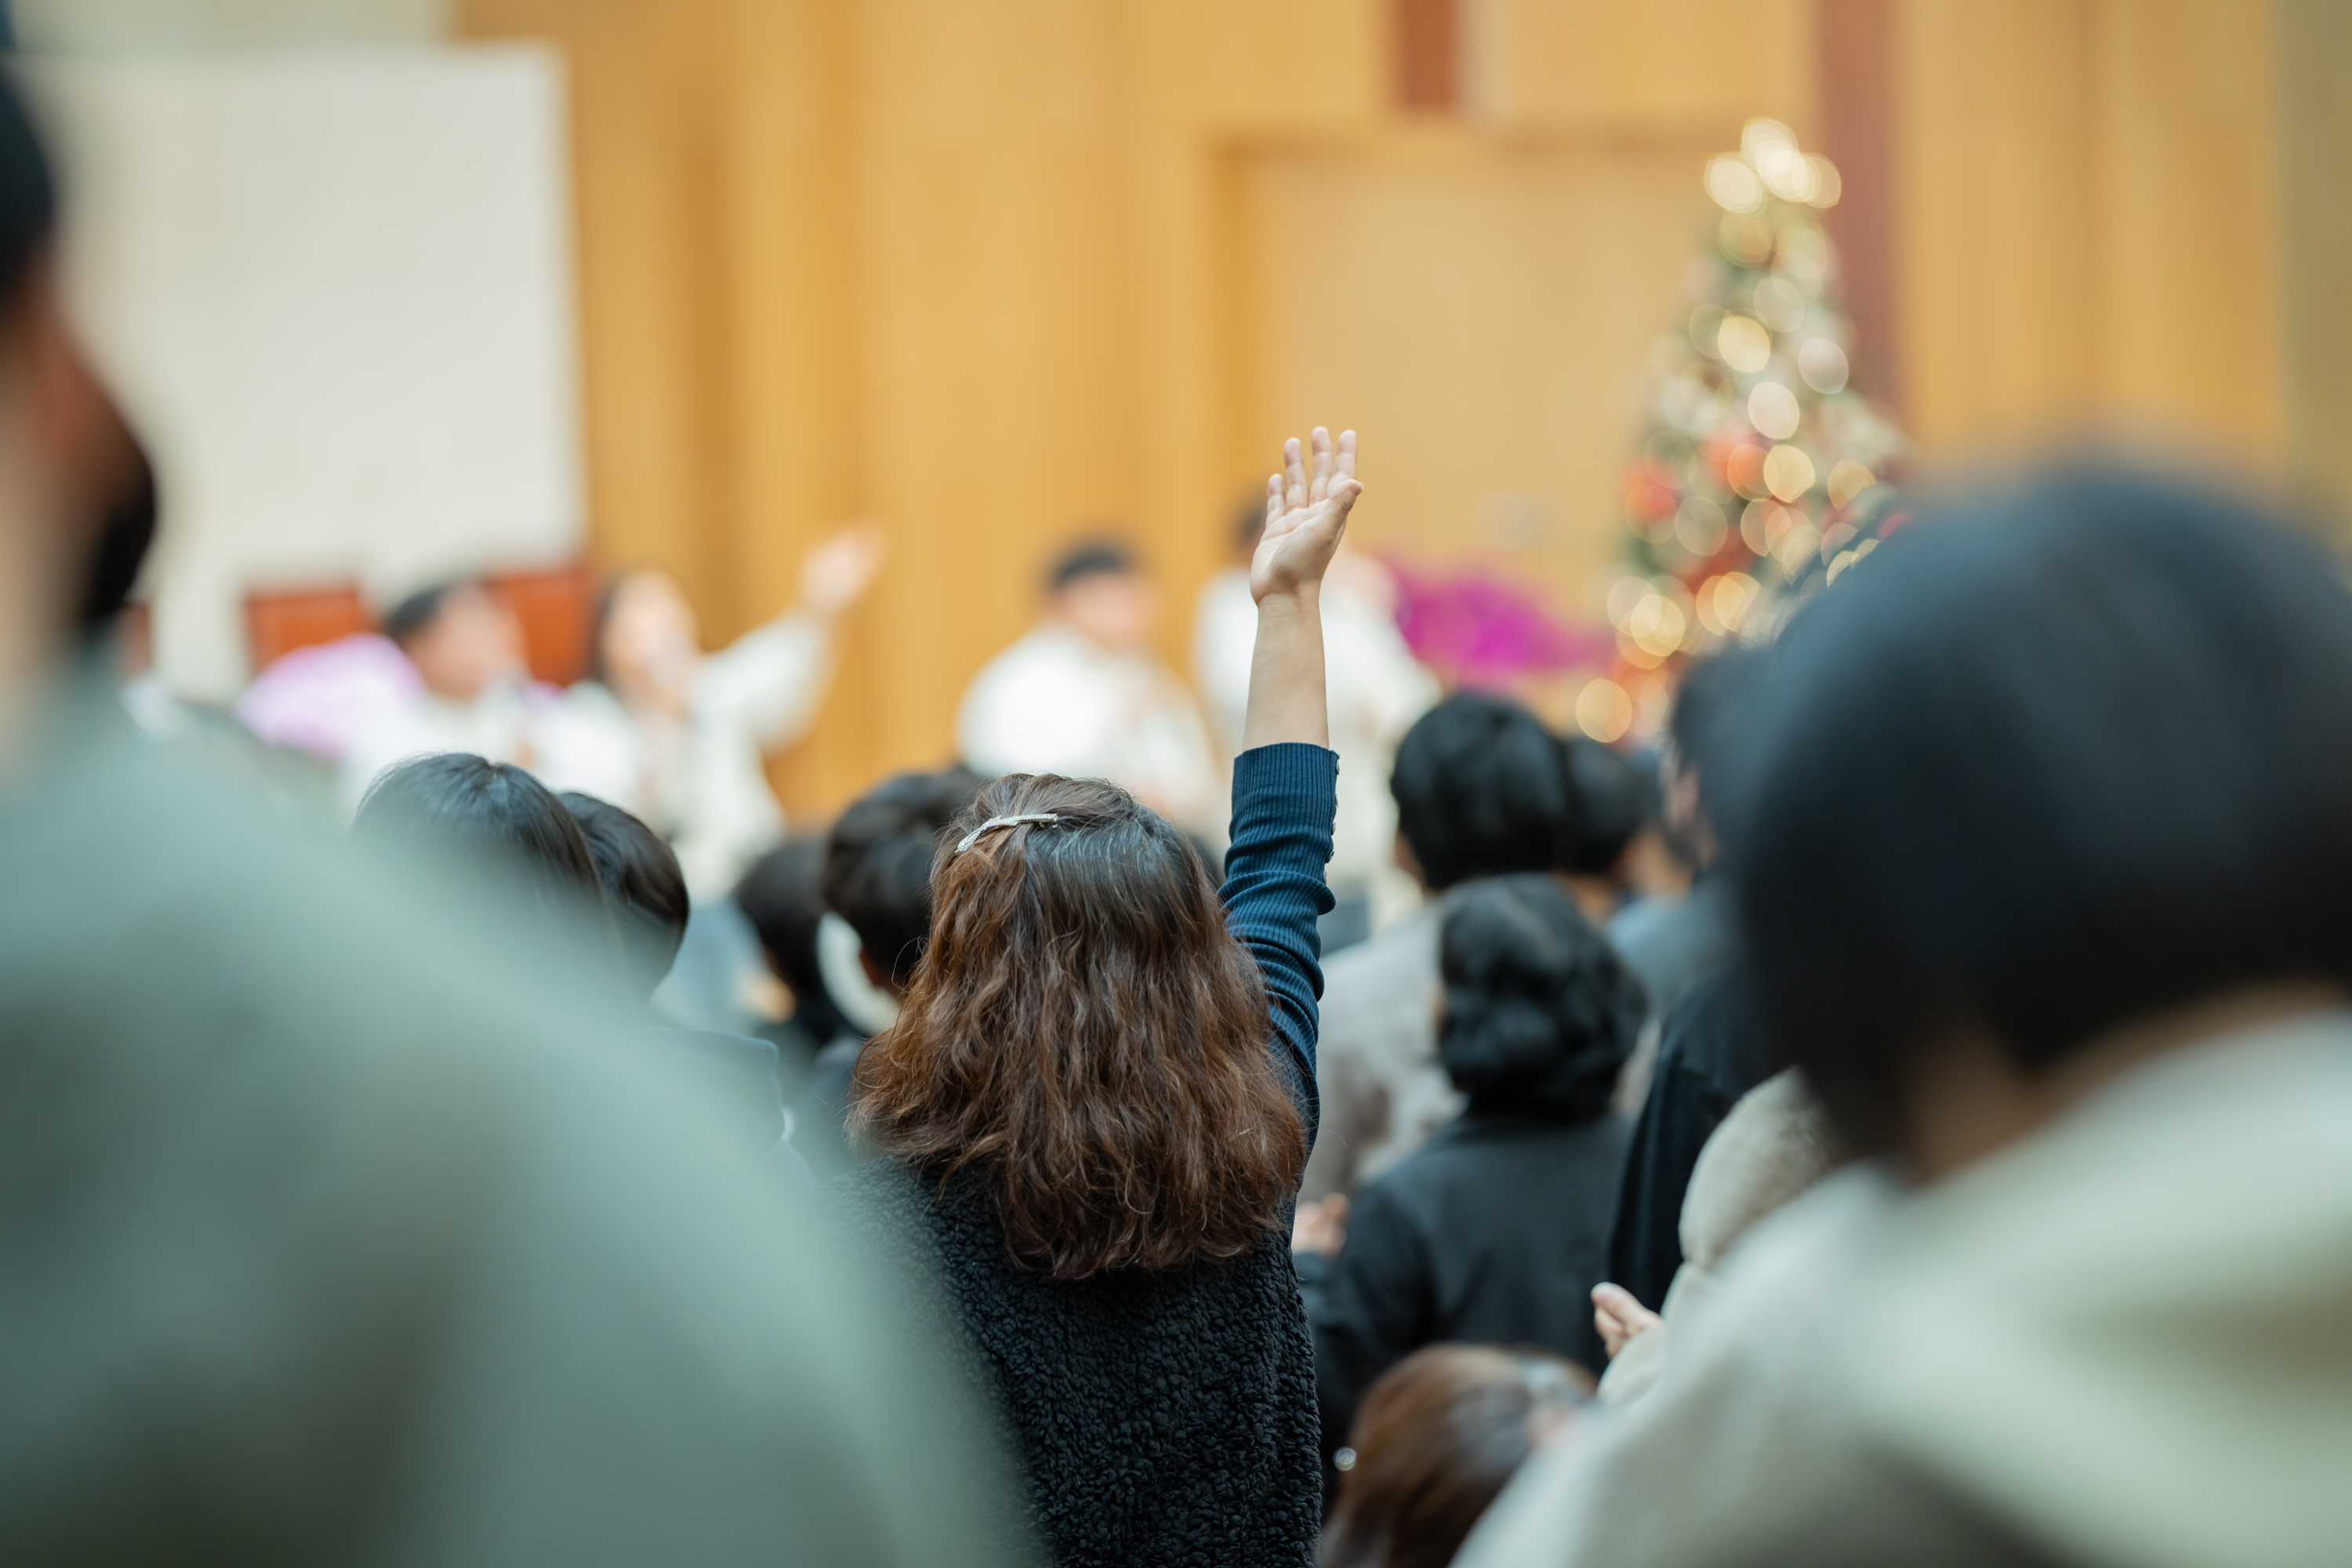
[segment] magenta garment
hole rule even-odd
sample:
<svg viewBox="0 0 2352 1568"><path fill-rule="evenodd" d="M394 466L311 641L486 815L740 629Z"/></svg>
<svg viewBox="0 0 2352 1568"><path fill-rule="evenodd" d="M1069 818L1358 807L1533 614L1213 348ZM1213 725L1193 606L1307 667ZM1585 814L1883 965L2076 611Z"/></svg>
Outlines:
<svg viewBox="0 0 2352 1568"><path fill-rule="evenodd" d="M1397 617L1400 631L1414 656L1463 687L1500 689L1520 675L1591 665L1607 667L1616 657L1615 637L1605 628L1575 626L1553 616L1522 588L1477 571L1452 576L1425 575L1391 561L1399 589Z"/></svg>
<svg viewBox="0 0 2352 1568"><path fill-rule="evenodd" d="M235 716L257 737L273 743L294 747L331 761L339 759L355 736L420 699L423 684L413 664L388 638L369 632L290 651L261 671L234 705Z"/></svg>

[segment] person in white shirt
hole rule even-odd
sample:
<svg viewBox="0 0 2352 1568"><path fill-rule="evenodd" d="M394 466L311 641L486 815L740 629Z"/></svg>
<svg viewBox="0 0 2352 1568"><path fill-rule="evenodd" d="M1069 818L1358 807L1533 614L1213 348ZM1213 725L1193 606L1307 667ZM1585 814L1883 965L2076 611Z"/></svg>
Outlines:
<svg viewBox="0 0 2352 1568"><path fill-rule="evenodd" d="M539 703L524 663L520 626L506 600L479 582L462 579L423 589L402 599L384 617L384 633L415 668L422 689L414 699L387 710L355 733L339 761L340 794L346 815L354 810L371 784L392 765L414 756L456 752L529 767L533 763L532 728Z"/></svg>
<svg viewBox="0 0 2352 1568"><path fill-rule="evenodd" d="M1097 542L1068 551L1049 574L1050 611L1038 626L984 667L963 698L956 727L963 761L984 775L1036 772L1108 780L1128 789L1169 820L1213 842L1222 840L1222 786L1205 729L1192 696L1150 648L1160 608L1156 591L1126 547Z"/></svg>
<svg viewBox="0 0 2352 1568"><path fill-rule="evenodd" d="M1418 903L1418 889L1393 859L1398 812L1388 784L1398 741L1442 695L1436 678L1412 656L1395 623L1395 580L1377 560L1344 545L1327 575L1322 598L1332 748L1341 756L1334 854L1327 873L1339 908L1325 921L1326 952L1368 937ZM1237 751L1257 622L1245 567L1263 525L1262 505L1244 507L1235 533L1240 563L1212 579L1200 596L1195 623L1194 673L1202 700L1227 756Z"/></svg>
<svg viewBox="0 0 2352 1568"><path fill-rule="evenodd" d="M696 903L723 899L750 865L783 835L783 816L764 773L764 756L806 732L830 679L832 625L863 595L881 563L885 549L878 532L859 528L814 547L803 562L800 599L793 609L714 654L702 653L695 612L674 580L658 571L634 571L614 580L600 600L592 638L594 677L572 687L539 730L535 771L552 788L589 794L636 815L672 843Z"/></svg>

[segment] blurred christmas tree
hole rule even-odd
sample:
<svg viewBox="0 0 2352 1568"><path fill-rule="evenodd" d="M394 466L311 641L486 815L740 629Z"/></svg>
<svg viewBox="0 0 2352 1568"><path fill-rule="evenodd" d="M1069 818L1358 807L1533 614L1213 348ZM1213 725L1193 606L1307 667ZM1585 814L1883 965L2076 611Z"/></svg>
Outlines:
<svg viewBox="0 0 2352 1568"><path fill-rule="evenodd" d="M1761 635L1805 595L1867 552L1877 531L1897 520L1884 513L1893 493L1881 484L1904 445L1892 421L1848 383L1852 326L1839 306L1837 257L1816 216L1838 199L1839 175L1827 160L1802 153L1786 125L1759 119L1746 125L1738 153L1717 156L1705 166L1706 190L1722 210L1713 246L1690 265L1688 321L1655 341L1644 439L1622 486L1632 569L1610 587L1606 608L1619 637L1616 669L1587 688L1577 707L1582 727L1603 739L1650 731L1663 718L1679 663L1731 637Z"/></svg>

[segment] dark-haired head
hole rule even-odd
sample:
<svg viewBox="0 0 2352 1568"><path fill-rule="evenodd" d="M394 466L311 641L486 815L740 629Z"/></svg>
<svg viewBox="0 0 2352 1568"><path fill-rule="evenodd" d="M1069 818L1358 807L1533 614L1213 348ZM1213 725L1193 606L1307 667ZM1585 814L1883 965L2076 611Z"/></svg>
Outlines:
<svg viewBox="0 0 2352 1568"><path fill-rule="evenodd" d="M690 913L690 902L679 862L668 844L633 814L592 795L567 791L558 797L577 822L593 862L617 934L632 985L649 998L669 972L683 942Z"/></svg>
<svg viewBox="0 0 2352 1568"><path fill-rule="evenodd" d="M48 485L61 503L57 521L74 535L66 559L78 563L77 580L60 586L74 631L86 638L106 632L127 603L156 531L158 492L148 459L92 371L61 312L51 262L59 198L50 162L15 79L0 75L0 317L6 318L7 337L33 373L30 400L38 458L55 466Z"/></svg>
<svg viewBox="0 0 2352 1568"><path fill-rule="evenodd" d="M1422 1349L1391 1367L1369 1390L1349 1436L1354 1460L1343 1476L1319 1556L1322 1568L1444 1568L1515 1472L1592 1392L1590 1376L1562 1358L1538 1352L1448 1344Z"/></svg>
<svg viewBox="0 0 2352 1568"><path fill-rule="evenodd" d="M1133 552L1125 544L1113 539L1090 540L1070 547L1056 558L1047 573L1047 591L1056 595L1089 577L1107 575L1130 575L1138 573L1139 565Z"/></svg>
<svg viewBox="0 0 2352 1568"><path fill-rule="evenodd" d="M1743 924L1777 1037L1861 1149L1909 1147L1925 1072L1954 1038L1985 1039L2026 1079L2048 1074L2114 1029L2180 1006L2277 983L2352 983L2352 598L2335 563L2244 498L2168 479L2090 468L2050 473L1923 514L1800 615L1782 637L1725 817Z"/></svg>
<svg viewBox="0 0 2352 1568"><path fill-rule="evenodd" d="M941 833L974 799L984 781L970 770L958 765L937 773L908 773L894 776L859 798L843 812L828 837L821 884L823 902L856 931L874 979L896 991L903 989L911 976L930 925L929 879Z"/></svg>
<svg viewBox="0 0 2352 1568"><path fill-rule="evenodd" d="M817 933L824 913L820 884L829 839L818 837L790 837L756 861L733 891L734 901L754 931L771 969L793 994L794 1019L820 1042L830 1041L852 1028L826 988L818 954Z"/></svg>
<svg viewBox="0 0 2352 1568"><path fill-rule="evenodd" d="M1012 1255L1060 1279L1236 1256L1276 1235L1280 1205L1293 1189L1305 1155L1302 1123L1270 1065L1266 996L1255 965L1230 932L1207 868L1185 835L1114 784L1046 775L1013 775L990 783L948 828L932 865L930 936L895 1025L871 1041L857 1065L853 1125L879 1150L939 1180L967 1170L990 1190ZM963 851L956 846L992 817L1037 814L1056 819L986 829Z"/></svg>
<svg viewBox="0 0 2352 1568"><path fill-rule="evenodd" d="M1439 1033L1439 1060L1475 1113L1534 1115L1580 1122L1606 1111L1620 1071L1632 1051L1643 1015L1643 990L1605 938L1585 920L1572 894L1554 877L1538 873L1482 879L1458 889L1445 900L1440 953L1444 1001Z"/></svg>
<svg viewBox="0 0 2352 1568"><path fill-rule="evenodd" d="M460 865L488 873L519 894L524 905L555 922L576 922L588 913L590 928L611 931L597 870L579 825L557 796L520 768L463 752L415 757L388 770L369 786L352 827L353 841L396 852L422 852L446 866Z"/></svg>
<svg viewBox="0 0 2352 1568"><path fill-rule="evenodd" d="M436 584L404 595L383 615L383 636L406 649L437 620L451 592L466 585L461 580Z"/></svg>
<svg viewBox="0 0 2352 1568"><path fill-rule="evenodd" d="M1575 822L1564 869L1576 876L1606 877L1615 871L1629 845L1655 812L1655 782L1641 766L1611 745L1580 735L1566 741L1569 772L1575 801Z"/></svg>
<svg viewBox="0 0 2352 1568"><path fill-rule="evenodd" d="M1577 811L1567 760L1559 741L1524 706L1505 697L1463 691L1449 697L1415 722L1400 742L1391 778L1402 834L1428 888L1441 890L1470 878L1565 868L1577 833Z"/></svg>

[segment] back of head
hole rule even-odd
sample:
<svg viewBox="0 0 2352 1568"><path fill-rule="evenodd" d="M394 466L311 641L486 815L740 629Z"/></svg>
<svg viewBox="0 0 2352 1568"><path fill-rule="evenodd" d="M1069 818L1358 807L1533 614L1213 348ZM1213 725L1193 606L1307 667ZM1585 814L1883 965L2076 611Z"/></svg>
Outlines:
<svg viewBox="0 0 2352 1568"><path fill-rule="evenodd" d="M1276 1236L1279 1205L1294 1186L1306 1152L1299 1116L1272 1070L1267 998L1255 963L1229 931L1207 868L1185 835L1113 784L1045 775L1013 775L991 783L950 826L932 866L932 931L895 1026L876 1037L858 1062L853 1124L881 1151L940 1179L968 1168L986 1184L1013 1257L1062 1279L1239 1255ZM1050 819L989 826L996 817Z"/></svg>
<svg viewBox="0 0 2352 1568"><path fill-rule="evenodd" d="M1451 1344L1430 1347L1405 1358L1381 1376L1366 1395L1349 1438L1354 1460L1343 1478L1320 1553L1321 1568L1442 1568L1451 1562L1484 1512L1541 1442L1590 1394L1590 1379L1569 1362L1542 1352Z"/></svg>
<svg viewBox="0 0 2352 1568"><path fill-rule="evenodd" d="M1577 829L1574 795L1562 745L1527 708L1504 697L1463 691L1448 698L1414 723L1400 742L1391 779L1401 832L1415 856L1424 882L1435 890L1475 877L1561 868L1568 863Z"/></svg>
<svg viewBox="0 0 2352 1568"><path fill-rule="evenodd" d="M2054 1068L2104 1032L2169 1007L2273 980L2352 981L2352 600L2334 563L2245 500L2170 479L2113 470L2057 471L1922 515L1792 622L1783 637L1726 822L1743 925L1779 1042L1801 1065L1850 1140L1872 1152L1902 1143L1906 1089L1923 1055L1953 1030L1983 1031L2027 1075Z"/></svg>
<svg viewBox="0 0 2352 1568"><path fill-rule="evenodd" d="M1445 997L1439 1030L1439 1059L1475 1112L1532 1114L1571 1121L1586 1121L1606 1110L1620 1070L1633 1047L1643 1012L1642 988L1604 937L1583 918L1572 894L1551 876L1538 873L1484 879L1457 889L1446 899L1439 956Z"/></svg>
<svg viewBox="0 0 2352 1568"><path fill-rule="evenodd" d="M826 841L820 889L824 903L856 930L869 959L898 986L910 977L929 929L929 881L942 831L970 805L984 781L969 769L958 765L937 773L906 773L892 777L852 803L836 821Z"/></svg>
<svg viewBox="0 0 2352 1568"><path fill-rule="evenodd" d="M1566 742L1569 771L1575 799L1575 822L1565 869L1577 876L1606 876L1615 870L1627 847L1654 811L1654 781L1645 777L1640 765L1608 744L1585 737L1572 737Z"/></svg>
<svg viewBox="0 0 2352 1568"><path fill-rule="evenodd" d="M409 647L436 622L450 595L466 585L459 581L440 583L407 594L389 608L383 616L383 636L404 649Z"/></svg>
<svg viewBox="0 0 2352 1568"><path fill-rule="evenodd" d="M602 910L604 900L597 871L581 828L561 800L521 768L463 752L415 757L387 771L369 787L351 829L354 841L399 851L421 851L448 864L463 864L488 873L514 889L529 906L550 915L576 919L583 910Z"/></svg>
<svg viewBox="0 0 2352 1568"><path fill-rule="evenodd" d="M818 932L824 912L820 885L829 840L824 837L790 837L756 861L734 890L734 901L754 931L772 970L793 994L794 1017L821 1042L831 1040L849 1026L826 988L818 952Z"/></svg>
<svg viewBox="0 0 2352 1568"><path fill-rule="evenodd" d="M593 796L568 791L558 797L579 826L615 926L632 984L648 997L667 975L682 943L690 914L690 902L679 863L669 845L633 814Z"/></svg>

